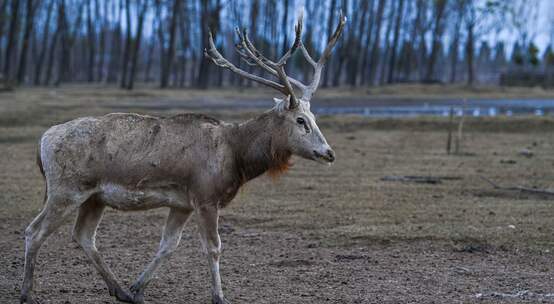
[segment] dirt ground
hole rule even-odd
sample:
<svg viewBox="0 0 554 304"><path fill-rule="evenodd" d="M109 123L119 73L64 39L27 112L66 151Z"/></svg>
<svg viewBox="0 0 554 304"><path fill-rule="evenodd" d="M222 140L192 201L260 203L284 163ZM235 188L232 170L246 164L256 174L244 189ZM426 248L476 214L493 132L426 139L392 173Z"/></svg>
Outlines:
<svg viewBox="0 0 554 304"><path fill-rule="evenodd" d="M224 249L221 268L225 294L232 303L554 303L554 197L496 190L480 178L485 177L500 184L554 189L554 120L547 118L486 118L466 120L463 155L445 155L446 121L440 118L372 119L357 117L320 117L320 127L337 153L337 162L329 167L298 159L289 173L277 180L263 177L248 184L223 213L220 230ZM0 303L17 303L23 267L23 230L41 208L44 186L35 161L36 143L41 133L52 124L87 115L98 115L113 111L109 105L119 101L129 105L127 111L164 115L176 113L175 109L148 109L139 107L165 93L186 101L203 96L197 92L150 93L146 91L131 93L104 88L72 89L30 89L0 95ZM71 223L67 223L44 244L38 258L35 290L42 303L114 303L103 282L81 250L70 238ZM98 248L125 286L129 286L155 253L166 210L124 213L108 210L98 231ZM195 226L192 220L187 226L180 247L146 290L147 303L210 303L208 262L200 249ZM424 175L457 177L437 184L385 181L380 178L391 175ZM211 110L207 113L233 121L250 118L257 113ZM227 93L216 92L209 98L229 98ZM523 148L533 153L521 156Z"/></svg>

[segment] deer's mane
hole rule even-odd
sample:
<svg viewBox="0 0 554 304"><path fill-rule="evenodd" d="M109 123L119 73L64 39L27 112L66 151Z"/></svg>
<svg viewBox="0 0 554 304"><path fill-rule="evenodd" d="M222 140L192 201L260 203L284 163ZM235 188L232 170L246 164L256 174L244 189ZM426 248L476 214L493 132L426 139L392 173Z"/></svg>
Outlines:
<svg viewBox="0 0 554 304"><path fill-rule="evenodd" d="M269 167L267 171L267 175L274 179L276 179L281 175L287 172L293 164L292 165L291 158L292 154L288 151L282 152L273 152L271 156Z"/></svg>

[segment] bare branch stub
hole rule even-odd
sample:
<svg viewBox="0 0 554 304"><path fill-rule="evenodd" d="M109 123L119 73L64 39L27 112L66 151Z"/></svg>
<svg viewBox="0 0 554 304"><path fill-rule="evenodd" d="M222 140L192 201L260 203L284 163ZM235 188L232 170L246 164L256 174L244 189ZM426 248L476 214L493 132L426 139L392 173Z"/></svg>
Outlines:
<svg viewBox="0 0 554 304"><path fill-rule="evenodd" d="M216 65L228 69L242 77L252 80L277 90L287 96L290 96L290 101L289 108L296 108L301 100L297 97L293 87L294 86L302 92L302 101L309 102L317 89L319 85L322 70L326 62L329 58L336 44L342 33L347 18L341 12L338 25L333 34L330 38L327 45L320 58L317 62L312 58L302 42L303 14L299 15L295 28L295 38L292 45L279 60L275 61L269 59L262 54L254 45L250 40L246 30L240 31L237 27L235 31L240 41L234 46L241 59L249 65L257 66L277 78L279 82L272 81L250 73L243 70L235 66L221 55L215 46L211 33L209 33L209 48L205 50L205 55L213 61ZM285 71L285 65L298 49L300 49L304 57L314 69L314 73L312 81L308 86L300 81L287 75Z"/></svg>

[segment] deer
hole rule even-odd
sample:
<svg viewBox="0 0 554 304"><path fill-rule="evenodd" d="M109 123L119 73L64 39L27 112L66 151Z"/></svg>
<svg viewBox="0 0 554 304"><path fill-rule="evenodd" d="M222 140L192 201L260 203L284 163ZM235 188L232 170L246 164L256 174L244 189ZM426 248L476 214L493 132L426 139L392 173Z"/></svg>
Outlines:
<svg viewBox="0 0 554 304"><path fill-rule="evenodd" d="M39 249L49 235L77 212L72 236L105 282L110 295L125 303L144 303L144 292L155 273L177 248L185 225L192 215L196 220L202 247L206 254L211 277L212 304L229 303L223 294L219 263L222 251L218 227L219 211L232 201L240 187L264 173L282 174L289 168L292 155L330 165L335 161L335 154L318 127L314 115L310 109L310 101L319 85L323 69L343 31L347 18L340 13L338 24L318 60L313 59L301 40L303 17L300 13L295 26L295 38L291 47L277 60L271 60L261 54L251 41L246 31L235 30L239 39L236 49L241 59L249 65L257 66L276 79L272 80L245 71L227 60L217 49L210 30L204 55L216 65L283 94L283 98L275 98L275 106L257 117L240 123L228 123L200 114L188 113L167 117L158 117L128 113L113 113L98 117L84 117L51 127L40 138L36 162L45 181L44 207L25 230L24 270L20 303L39 303L33 291L33 274ZM96 231L106 207L122 211L147 210L157 208L169 208L157 253L128 290L124 289L97 249L95 243ZM313 69L313 77L308 85L285 74L286 61L299 49Z"/></svg>

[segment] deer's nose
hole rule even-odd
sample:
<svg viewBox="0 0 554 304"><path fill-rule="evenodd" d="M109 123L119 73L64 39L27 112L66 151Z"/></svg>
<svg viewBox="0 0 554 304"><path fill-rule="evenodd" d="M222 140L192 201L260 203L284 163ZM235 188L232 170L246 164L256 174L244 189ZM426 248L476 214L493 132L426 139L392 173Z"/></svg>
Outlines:
<svg viewBox="0 0 554 304"><path fill-rule="evenodd" d="M330 162L334 162L335 160L335 153L332 149L328 149L326 153L327 155L328 161Z"/></svg>

